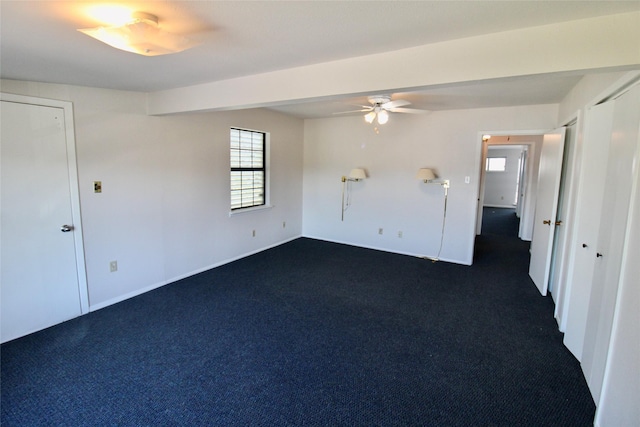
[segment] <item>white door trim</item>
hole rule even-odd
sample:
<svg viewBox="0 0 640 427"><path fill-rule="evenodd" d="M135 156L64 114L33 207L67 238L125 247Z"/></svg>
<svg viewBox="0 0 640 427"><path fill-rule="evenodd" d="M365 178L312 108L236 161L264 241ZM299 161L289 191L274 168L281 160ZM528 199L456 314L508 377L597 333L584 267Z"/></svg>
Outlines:
<svg viewBox="0 0 640 427"><path fill-rule="evenodd" d="M65 121L65 136L66 142L68 171L71 200L71 209L73 220L74 230L73 234L75 250L76 264L76 269L78 282L81 314L85 314L89 312L89 301L86 270L84 254L83 235L81 219L81 214L76 152L73 112L73 103L66 101L54 100L29 96L11 94L0 92L0 101L3 101L57 108L63 109Z"/></svg>
<svg viewBox="0 0 640 427"><path fill-rule="evenodd" d="M478 184L475 191L476 209L473 226L473 232L470 236L470 251L468 259L473 260L473 255L475 248L475 237L480 234L482 221L482 207L484 200L484 194L485 164L488 145L498 145L483 140L483 135L503 136L512 136L516 137L525 136L542 136L550 129L538 129L536 130L485 130L477 132L477 138L480 149L476 156L476 177L478 177ZM532 143L520 141L509 143L511 145L529 145L528 157L529 167L534 168L533 160L535 156L536 147ZM526 195L525 198L529 197L531 200L524 203L535 202L535 194L530 197ZM527 184L530 188L530 183L531 176L527 176ZM527 219L520 218L521 224ZM522 238L520 231L518 237Z"/></svg>

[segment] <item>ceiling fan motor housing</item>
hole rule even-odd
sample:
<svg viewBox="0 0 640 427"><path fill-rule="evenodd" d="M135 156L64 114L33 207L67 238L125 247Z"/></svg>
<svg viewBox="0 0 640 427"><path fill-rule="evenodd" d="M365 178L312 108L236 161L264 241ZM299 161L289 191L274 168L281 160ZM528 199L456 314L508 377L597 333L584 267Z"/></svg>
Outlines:
<svg viewBox="0 0 640 427"><path fill-rule="evenodd" d="M375 95L377 96L372 96L368 98L368 101L375 106L379 106L390 101L391 100L390 96L382 95Z"/></svg>

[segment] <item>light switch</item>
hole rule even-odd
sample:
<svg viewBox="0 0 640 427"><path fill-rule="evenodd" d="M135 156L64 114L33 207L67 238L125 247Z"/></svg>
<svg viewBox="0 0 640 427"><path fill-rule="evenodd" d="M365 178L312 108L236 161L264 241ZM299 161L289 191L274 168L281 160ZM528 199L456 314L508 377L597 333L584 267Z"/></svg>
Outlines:
<svg viewBox="0 0 640 427"><path fill-rule="evenodd" d="M102 191L102 185L101 181L94 181L93 186L94 184L94 193L101 193Z"/></svg>

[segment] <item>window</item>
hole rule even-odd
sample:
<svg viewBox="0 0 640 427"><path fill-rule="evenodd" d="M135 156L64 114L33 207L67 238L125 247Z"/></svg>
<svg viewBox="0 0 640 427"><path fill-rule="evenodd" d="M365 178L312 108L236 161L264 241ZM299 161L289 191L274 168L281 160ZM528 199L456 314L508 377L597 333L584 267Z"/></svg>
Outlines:
<svg viewBox="0 0 640 427"><path fill-rule="evenodd" d="M506 169L506 157L488 157L486 160L486 171L497 172L504 172Z"/></svg>
<svg viewBox="0 0 640 427"><path fill-rule="evenodd" d="M231 210L247 208L265 205L266 187L265 149L266 145L266 133L232 128L230 132L230 156Z"/></svg>

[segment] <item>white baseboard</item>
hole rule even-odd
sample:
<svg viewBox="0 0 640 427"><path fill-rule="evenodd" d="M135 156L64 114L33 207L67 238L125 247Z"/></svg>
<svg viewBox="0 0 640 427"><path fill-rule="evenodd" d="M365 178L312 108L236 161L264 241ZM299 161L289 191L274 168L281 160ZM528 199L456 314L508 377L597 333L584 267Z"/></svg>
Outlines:
<svg viewBox="0 0 640 427"><path fill-rule="evenodd" d="M165 281L159 282L145 287L94 305L89 305L89 312L96 311L109 306L148 292L166 285L200 273L235 261L261 252L281 245L302 237L300 234L282 241L255 250L232 258L227 259L208 266L171 278Z"/></svg>
<svg viewBox="0 0 640 427"><path fill-rule="evenodd" d="M358 244L346 241L335 240L326 238L309 235L303 235L302 237L318 240L334 243L342 244L356 247L375 250L385 252L414 257L423 258L429 260L433 260L435 257L435 255L427 255L409 252L397 251L381 247L371 246ZM447 262L462 265L472 265L463 261L439 257L438 260L439 261Z"/></svg>
<svg viewBox="0 0 640 427"><path fill-rule="evenodd" d="M484 204L483 207L490 208L501 208L516 209L516 206L514 205L508 205L488 204Z"/></svg>

